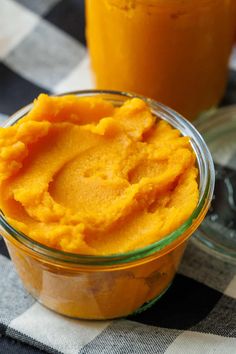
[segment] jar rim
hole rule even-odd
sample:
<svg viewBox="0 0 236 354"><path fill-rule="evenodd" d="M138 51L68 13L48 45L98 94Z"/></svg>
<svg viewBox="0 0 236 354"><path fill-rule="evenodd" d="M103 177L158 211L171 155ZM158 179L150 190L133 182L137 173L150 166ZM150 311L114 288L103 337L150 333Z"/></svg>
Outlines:
<svg viewBox="0 0 236 354"><path fill-rule="evenodd" d="M179 227L174 231L159 240L144 247L123 253L112 254L104 256L102 255L97 256L71 253L51 248L32 239L9 224L1 210L0 213L0 226L12 237L21 244L32 251L47 259L65 263L72 263L75 265L116 265L131 262L148 257L162 250L173 242L180 238L180 236L186 234L186 239L199 226L209 207L213 195L215 178L213 161L209 150L205 142L200 134L193 125L178 113L161 103L149 98L134 93L109 90L84 90L80 91L67 92L56 96L73 95L80 97L103 96L108 100L122 103L125 99L138 98L143 100L147 103L153 114L171 124L171 126L179 130L183 136L189 136L192 147L196 155L199 173L199 199L196 207L188 219ZM29 112L32 107L32 103L24 107L8 118L3 127L11 126Z"/></svg>

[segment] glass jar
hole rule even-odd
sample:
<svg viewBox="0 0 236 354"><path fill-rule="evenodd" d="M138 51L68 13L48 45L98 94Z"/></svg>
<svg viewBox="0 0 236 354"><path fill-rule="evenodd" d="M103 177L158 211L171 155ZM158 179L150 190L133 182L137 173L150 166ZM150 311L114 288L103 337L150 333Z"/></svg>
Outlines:
<svg viewBox="0 0 236 354"><path fill-rule="evenodd" d="M197 121L195 126L204 138L211 152L215 166L216 178L214 195L210 209L204 221L198 229L193 240L197 245L205 251L219 258L236 265L236 220L235 216L236 208L236 105L222 107L209 115L203 116Z"/></svg>
<svg viewBox="0 0 236 354"><path fill-rule="evenodd" d="M195 119L200 113L209 109L218 104L224 93L227 79L228 63L236 28L236 0L90 0L86 0L87 41L96 85L98 89L110 89L130 91L150 97L176 110L190 120Z"/></svg>
<svg viewBox="0 0 236 354"><path fill-rule="evenodd" d="M190 137L192 146L195 153L199 172L199 187L200 195L198 204L193 213L186 222L173 232L162 239L145 247L127 253L104 256L95 256L72 254L49 248L36 242L13 228L6 220L2 213L0 216L1 233L5 239L11 258L26 289L40 302L47 307L57 312L68 316L85 319L110 319L128 315L145 309L153 304L169 287L176 272L188 239L202 221L209 207L214 185L214 172L212 158L206 145L196 129L187 121L170 109L152 100L140 97L146 101L154 115L169 122L172 126L180 130L182 134ZM118 106L128 99L134 97L132 94L108 91L83 91L72 93L81 97L100 96ZM5 126L13 125L30 110L31 104L16 113L7 122Z"/></svg>

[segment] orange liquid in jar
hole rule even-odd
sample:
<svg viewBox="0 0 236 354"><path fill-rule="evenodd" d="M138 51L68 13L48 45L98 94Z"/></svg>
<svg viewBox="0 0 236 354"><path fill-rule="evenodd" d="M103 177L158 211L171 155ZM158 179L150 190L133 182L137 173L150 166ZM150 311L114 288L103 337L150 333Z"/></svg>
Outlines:
<svg viewBox="0 0 236 354"><path fill-rule="evenodd" d="M86 0L87 34L88 45L97 88L132 91L155 99L175 109L191 120L195 118L202 112L218 104L224 93L227 80L228 61L234 38L236 23L236 0L98 0Z"/></svg>

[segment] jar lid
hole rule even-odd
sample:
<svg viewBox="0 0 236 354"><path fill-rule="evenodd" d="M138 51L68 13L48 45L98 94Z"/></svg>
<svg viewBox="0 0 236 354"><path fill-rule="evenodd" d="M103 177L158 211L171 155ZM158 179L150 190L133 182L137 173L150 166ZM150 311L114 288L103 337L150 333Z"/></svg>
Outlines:
<svg viewBox="0 0 236 354"><path fill-rule="evenodd" d="M203 222L195 233L193 239L195 243L206 251L229 262L236 264L236 105L219 109L207 115L203 116L194 124L205 140L211 152L215 164L216 178L214 194L210 209L206 217Z"/></svg>

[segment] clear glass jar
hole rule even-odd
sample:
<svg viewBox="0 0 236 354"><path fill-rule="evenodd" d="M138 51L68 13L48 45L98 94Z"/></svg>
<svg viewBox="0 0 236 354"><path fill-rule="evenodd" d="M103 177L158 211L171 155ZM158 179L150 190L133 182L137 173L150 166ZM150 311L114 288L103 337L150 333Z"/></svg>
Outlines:
<svg viewBox="0 0 236 354"><path fill-rule="evenodd" d="M200 113L209 109L218 104L224 93L227 79L228 67L228 62L233 43L236 26L236 0L90 0L86 0L87 41L97 89L110 89L132 91L152 98L169 106L191 120L196 118Z"/></svg>
<svg viewBox="0 0 236 354"><path fill-rule="evenodd" d="M236 207L236 120L236 105L219 108L210 115L202 116L201 119L197 120L195 125L206 141L210 150L214 161L216 173L216 179L214 195L211 207L204 221L195 234L194 240L197 245L213 255L233 264L236 264L236 221L235 217Z"/></svg>
<svg viewBox="0 0 236 354"><path fill-rule="evenodd" d="M110 319L129 315L137 311L141 311L150 306L168 289L176 272L188 239L202 221L209 207L214 187L214 170L211 156L205 143L197 131L190 123L173 111L163 105L142 97L148 104L154 115L169 122L174 127L180 130L183 135L188 135L191 139L191 143L196 155L199 172L199 185L200 197L197 207L187 221L173 232L162 239L143 248L126 253L104 256L90 256L67 253L49 248L36 242L13 228L6 220L2 213L0 216L1 233L6 241L7 246L14 264L25 287L37 300L47 307L59 313L73 317L87 319ZM132 94L108 91L82 91L73 93L79 96L101 96L118 107L126 100L134 96ZM31 109L31 104L19 111L8 120L5 126L13 125Z"/></svg>

